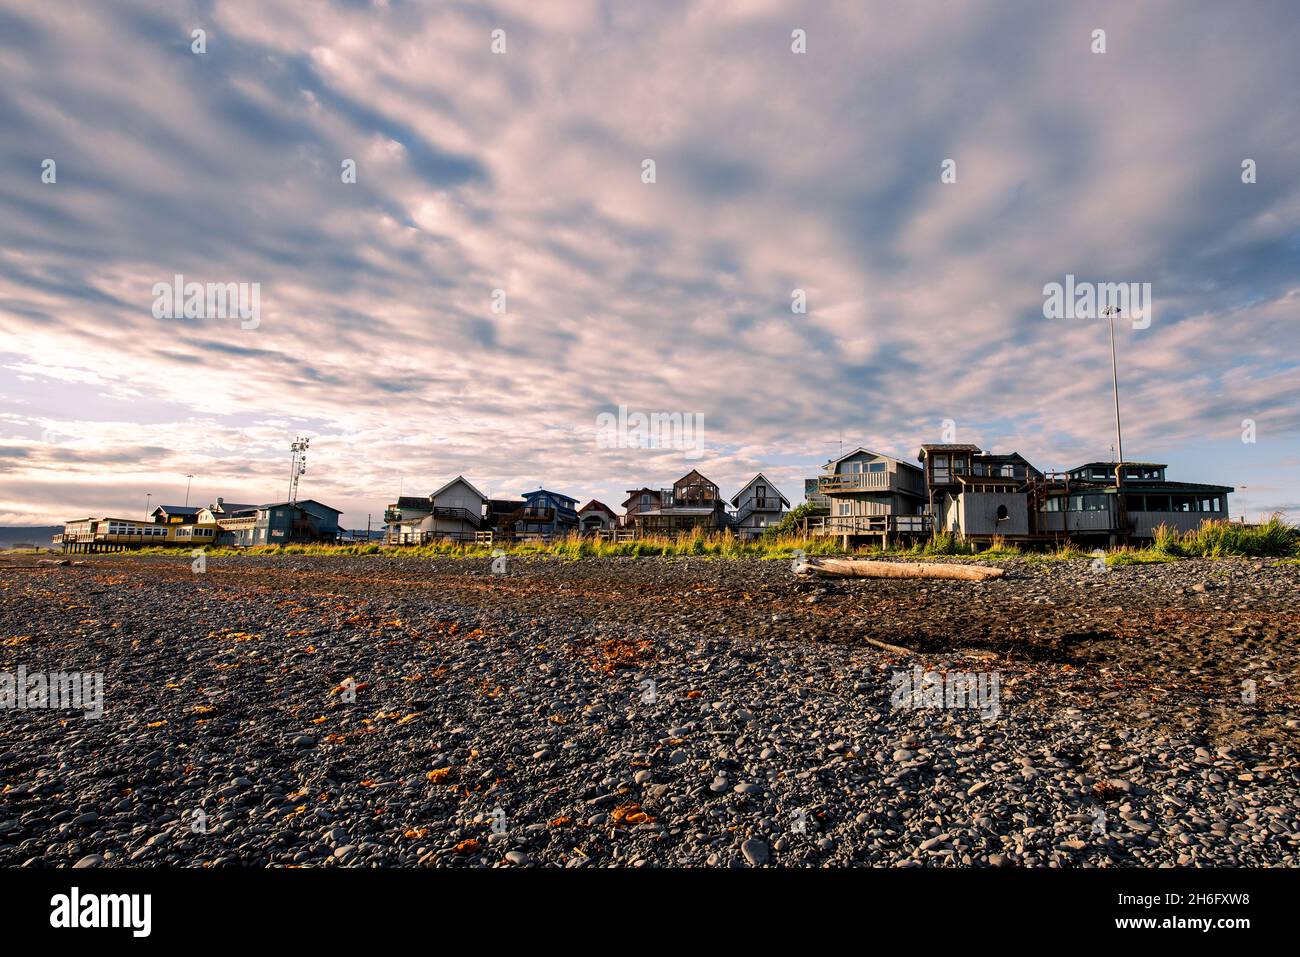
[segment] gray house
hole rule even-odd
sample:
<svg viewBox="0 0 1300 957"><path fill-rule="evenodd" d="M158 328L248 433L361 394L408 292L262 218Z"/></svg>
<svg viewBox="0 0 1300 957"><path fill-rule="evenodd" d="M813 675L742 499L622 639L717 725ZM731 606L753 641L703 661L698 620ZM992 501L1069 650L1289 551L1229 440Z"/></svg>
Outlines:
<svg viewBox="0 0 1300 957"><path fill-rule="evenodd" d="M219 521L222 531L217 543L243 546L312 543L333 543L339 534L338 519L342 512L310 499L294 503L283 502L260 505L233 512L228 517Z"/></svg>
<svg viewBox="0 0 1300 957"><path fill-rule="evenodd" d="M1113 545L1150 539L1161 524L1180 532L1194 530L1205 520L1227 520L1229 487L1210 484L1168 481L1165 464L1141 462L1091 462L1064 473L1044 474L1017 453L991 454L967 445L924 445L918 457L926 468L927 496L932 504L936 530L951 533L966 541L1067 539L1081 543Z"/></svg>
<svg viewBox="0 0 1300 957"><path fill-rule="evenodd" d="M1235 490L1229 486L1167 480L1165 464L1137 462L1113 463L1092 462L1086 464L1029 491L1038 533L1067 535L1072 538L1115 544L1130 540L1153 539L1155 528L1164 525L1178 532L1193 531L1206 521L1224 521L1229 517L1228 495Z"/></svg>
<svg viewBox="0 0 1300 957"><path fill-rule="evenodd" d="M828 462L813 486L806 486L805 496L812 502L814 495L826 498L829 515L809 521L808 531L813 534L840 535L848 541L861 535L887 539L896 535L911 536L929 532L925 513L926 491L924 472L915 465L863 448L858 448Z"/></svg>

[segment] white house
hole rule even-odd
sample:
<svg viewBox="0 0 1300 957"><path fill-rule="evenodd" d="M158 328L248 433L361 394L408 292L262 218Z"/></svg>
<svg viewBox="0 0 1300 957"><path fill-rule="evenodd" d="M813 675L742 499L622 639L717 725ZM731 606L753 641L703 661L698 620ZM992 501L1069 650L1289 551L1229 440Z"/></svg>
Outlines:
<svg viewBox="0 0 1300 957"><path fill-rule="evenodd" d="M462 476L458 476L424 499L405 496L386 510L386 521L389 526L389 540L401 544L416 544L437 540L473 540L477 531L484 527L484 509L489 499Z"/></svg>
<svg viewBox="0 0 1300 957"><path fill-rule="evenodd" d="M733 528L739 537L752 537L761 534L768 526L779 524L790 502L761 471L753 477L729 502L736 510Z"/></svg>

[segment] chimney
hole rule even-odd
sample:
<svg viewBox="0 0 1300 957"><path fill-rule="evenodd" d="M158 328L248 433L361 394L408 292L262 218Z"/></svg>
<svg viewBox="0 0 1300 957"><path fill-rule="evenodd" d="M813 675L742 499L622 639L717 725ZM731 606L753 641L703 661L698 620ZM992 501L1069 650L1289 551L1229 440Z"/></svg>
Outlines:
<svg viewBox="0 0 1300 957"><path fill-rule="evenodd" d="M223 497L218 496L216 499L216 505L220 508L223 504Z"/></svg>

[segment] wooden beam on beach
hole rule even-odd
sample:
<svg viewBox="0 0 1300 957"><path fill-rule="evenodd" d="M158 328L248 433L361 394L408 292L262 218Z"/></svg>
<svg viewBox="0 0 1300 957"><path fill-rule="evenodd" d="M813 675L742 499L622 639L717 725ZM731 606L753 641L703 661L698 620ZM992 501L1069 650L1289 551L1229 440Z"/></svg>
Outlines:
<svg viewBox="0 0 1300 957"><path fill-rule="evenodd" d="M805 559L796 568L796 573L832 577L898 578L917 578L981 581L1004 576L1005 570L1001 568L945 563L890 562L886 561L828 558Z"/></svg>

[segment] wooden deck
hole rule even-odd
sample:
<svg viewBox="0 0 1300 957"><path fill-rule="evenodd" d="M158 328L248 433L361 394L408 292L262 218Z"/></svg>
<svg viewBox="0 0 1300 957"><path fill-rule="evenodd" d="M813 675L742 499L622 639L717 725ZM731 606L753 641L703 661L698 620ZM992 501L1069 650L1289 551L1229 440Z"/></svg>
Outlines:
<svg viewBox="0 0 1300 957"><path fill-rule="evenodd" d="M922 515L881 515L829 516L808 519L805 526L807 533L813 535L858 536L892 536L929 535L931 530L929 517Z"/></svg>

